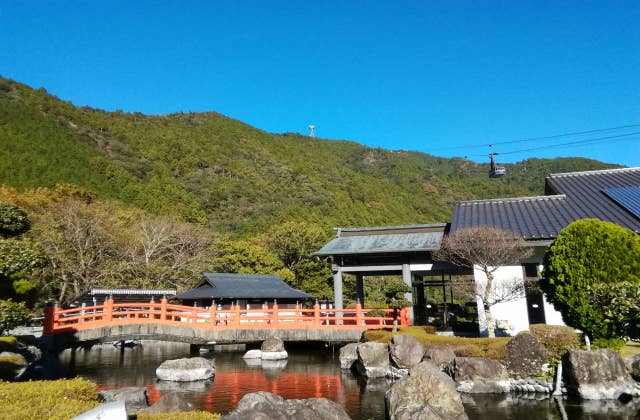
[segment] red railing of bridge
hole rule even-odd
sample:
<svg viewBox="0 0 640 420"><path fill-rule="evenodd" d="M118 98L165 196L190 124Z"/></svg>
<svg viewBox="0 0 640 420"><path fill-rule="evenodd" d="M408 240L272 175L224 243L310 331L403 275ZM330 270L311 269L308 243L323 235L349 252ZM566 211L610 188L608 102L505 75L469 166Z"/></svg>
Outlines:
<svg viewBox="0 0 640 420"><path fill-rule="evenodd" d="M44 335L51 335L72 330L88 329L115 325L148 323L176 325L207 329L351 329L355 328L370 329L384 328L393 325L393 309L385 310L388 316L365 316L372 309L363 309L359 303L354 309L324 309L318 304L311 308L304 308L297 304L295 308L279 308L275 303L271 308L255 309L242 309L235 304L226 310L219 310L214 306L206 308L169 304L165 298L159 302L131 303L115 303L109 299L102 305L90 306L67 309L52 307L45 308ZM398 325L410 325L408 310L404 308L398 311Z"/></svg>

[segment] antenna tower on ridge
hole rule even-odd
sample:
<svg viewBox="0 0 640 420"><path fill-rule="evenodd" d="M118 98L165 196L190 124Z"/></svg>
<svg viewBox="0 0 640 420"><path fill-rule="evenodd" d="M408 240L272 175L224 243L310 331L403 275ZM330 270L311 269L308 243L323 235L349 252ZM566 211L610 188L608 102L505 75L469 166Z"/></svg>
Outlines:
<svg viewBox="0 0 640 420"><path fill-rule="evenodd" d="M309 125L309 137L313 138L315 137L314 133L315 125Z"/></svg>

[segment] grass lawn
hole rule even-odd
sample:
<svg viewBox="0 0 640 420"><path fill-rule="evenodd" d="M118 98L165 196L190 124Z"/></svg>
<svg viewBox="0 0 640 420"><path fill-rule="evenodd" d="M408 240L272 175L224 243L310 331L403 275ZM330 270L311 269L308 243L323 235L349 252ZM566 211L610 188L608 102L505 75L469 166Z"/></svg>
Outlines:
<svg viewBox="0 0 640 420"><path fill-rule="evenodd" d="M635 355L640 353L640 343L632 342L627 342L619 351L619 352L623 358L628 358Z"/></svg>
<svg viewBox="0 0 640 420"><path fill-rule="evenodd" d="M364 341L375 341L388 343L394 335L410 335L415 338L426 347L437 346L451 346L457 356L470 357L477 356L500 360L506 358L506 344L510 341L511 337L489 338L473 338L463 337L441 336L430 333L422 326L411 326L409 327L399 327L397 333L395 334L390 329L372 330L366 332L364 336Z"/></svg>

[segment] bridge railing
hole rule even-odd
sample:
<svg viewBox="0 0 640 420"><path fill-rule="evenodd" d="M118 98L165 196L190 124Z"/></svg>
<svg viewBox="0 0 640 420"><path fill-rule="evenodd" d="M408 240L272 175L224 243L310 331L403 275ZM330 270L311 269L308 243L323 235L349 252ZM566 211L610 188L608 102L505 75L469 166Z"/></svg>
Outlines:
<svg viewBox="0 0 640 420"><path fill-rule="evenodd" d="M348 329L356 328L369 329L385 328L392 325L394 320L392 309L381 310L387 312L386 316L366 316L371 309L365 309L358 303L354 309L326 309L317 304L310 308L305 308L297 305L293 308L280 308L275 303L271 308L253 309L243 309L237 305L232 305L230 309L220 310L213 306L206 308L169 304L165 298L159 302L131 303L116 303L107 299L103 305L89 306L67 309L52 307L45 308L44 335L52 335L59 332L126 324L155 323L169 324L209 329ZM407 309L400 309L398 313L398 325L410 325Z"/></svg>

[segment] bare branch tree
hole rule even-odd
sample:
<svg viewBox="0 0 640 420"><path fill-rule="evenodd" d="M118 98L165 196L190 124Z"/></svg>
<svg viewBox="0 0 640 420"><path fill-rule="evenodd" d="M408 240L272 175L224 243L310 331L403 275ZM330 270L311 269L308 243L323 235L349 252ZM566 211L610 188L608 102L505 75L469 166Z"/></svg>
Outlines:
<svg viewBox="0 0 640 420"><path fill-rule="evenodd" d="M461 291L481 301L486 322L489 337L495 337L495 322L489 309L494 305L519 299L525 296L526 283L518 279L496 281L494 277L495 271L502 266L517 264L523 259L531 255L531 249L526 246L522 238L510 232L487 226L480 226L461 229L443 238L440 249L432 255L435 260L446 261L458 266L481 270L486 275L486 283L467 282L458 280L454 281L452 286L459 287Z"/></svg>

